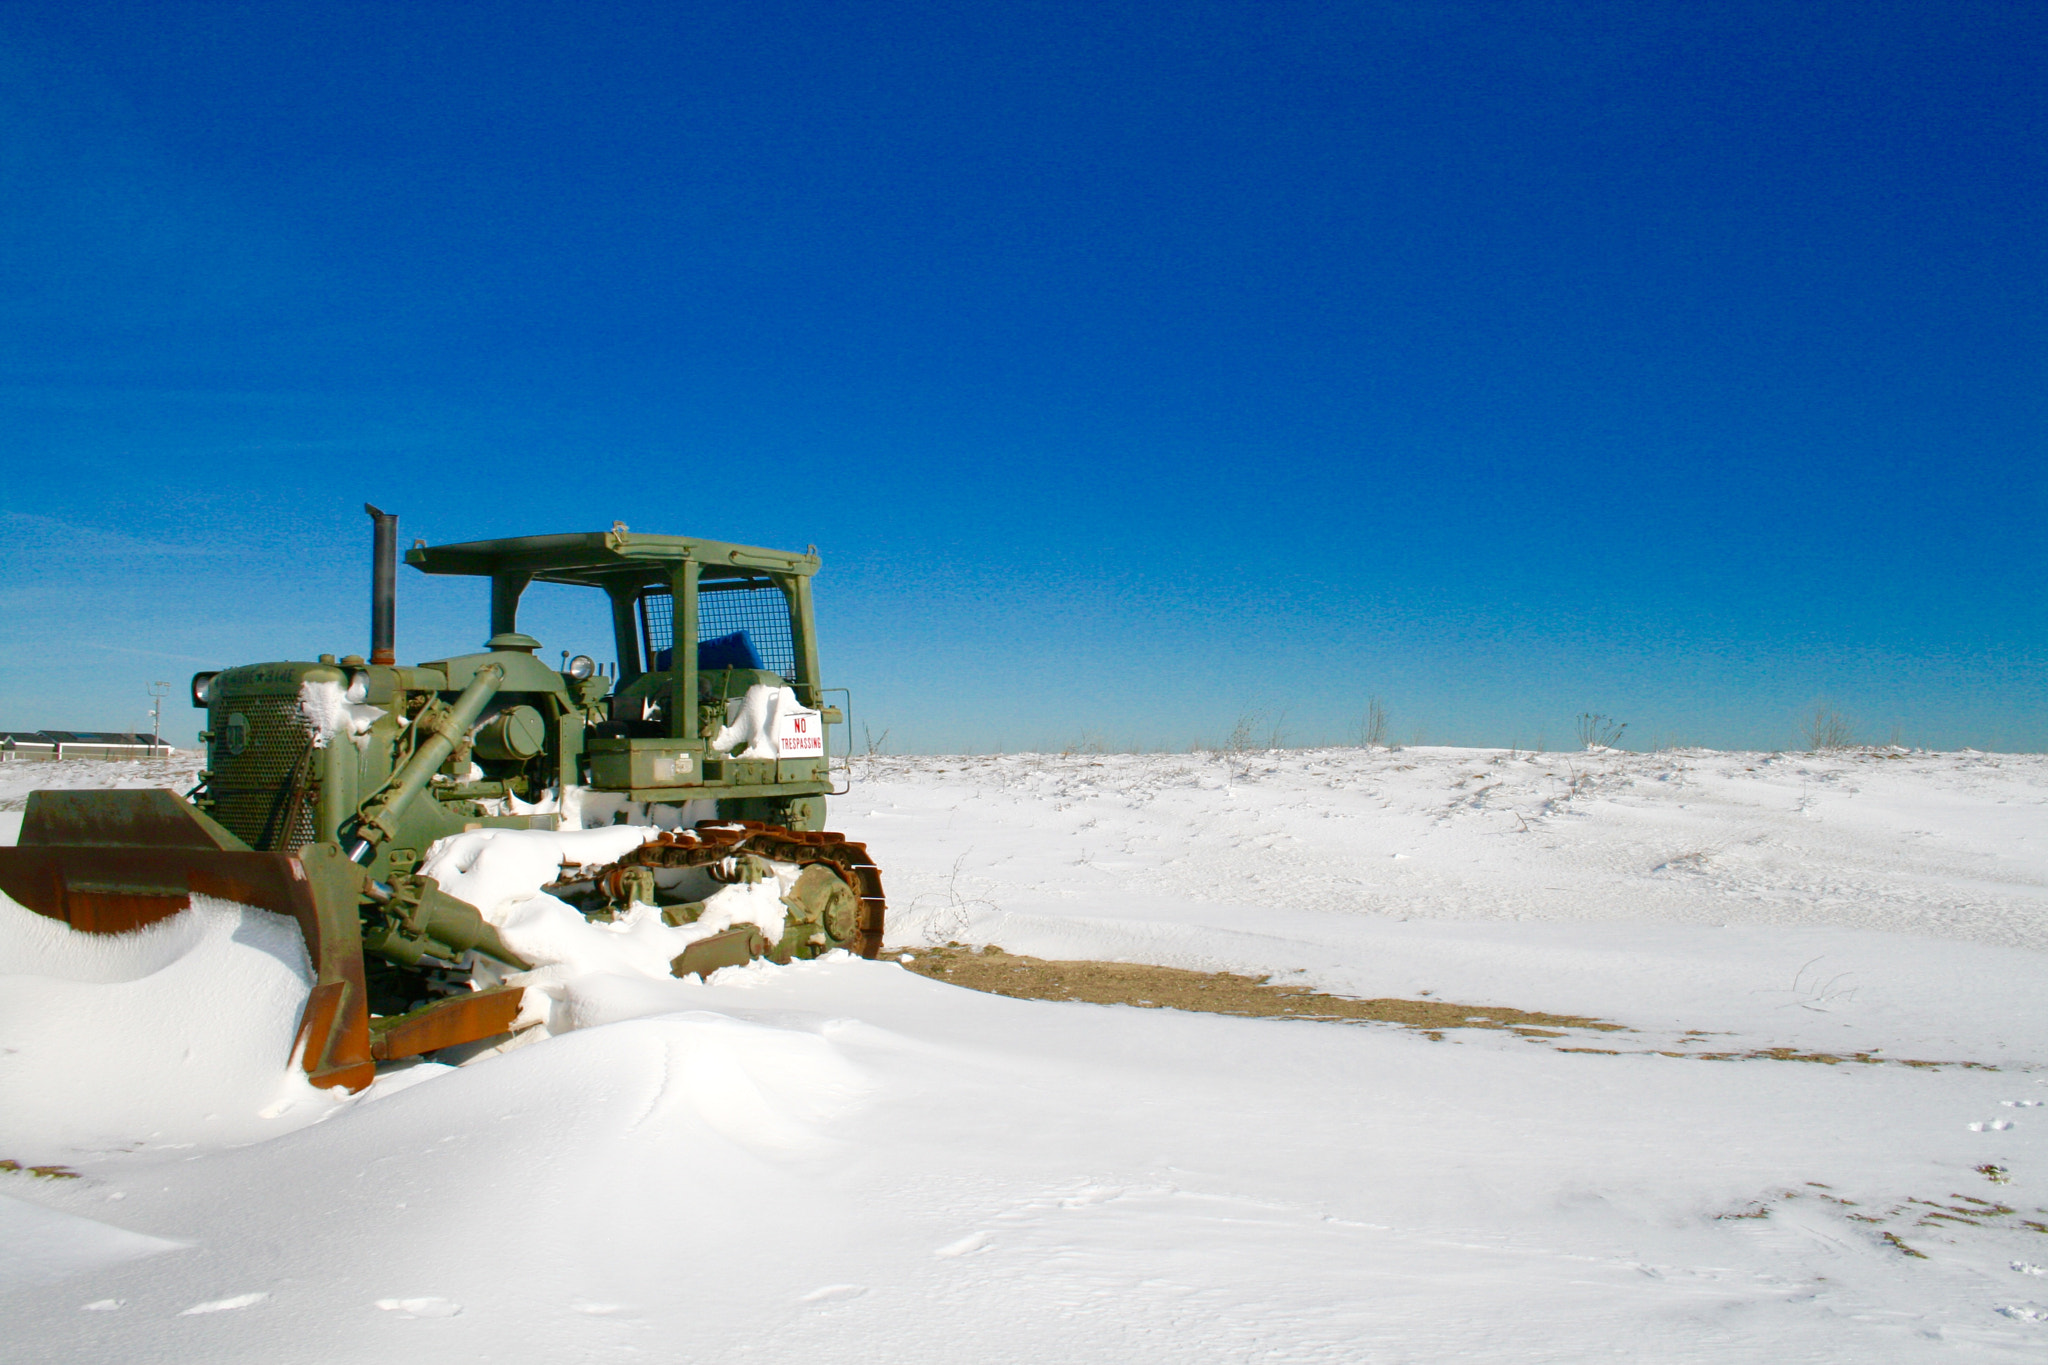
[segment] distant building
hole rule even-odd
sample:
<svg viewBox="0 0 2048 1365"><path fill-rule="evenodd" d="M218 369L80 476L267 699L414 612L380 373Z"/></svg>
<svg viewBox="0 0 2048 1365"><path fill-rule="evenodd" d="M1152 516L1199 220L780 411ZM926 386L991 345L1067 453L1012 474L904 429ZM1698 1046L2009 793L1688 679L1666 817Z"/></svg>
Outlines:
<svg viewBox="0 0 2048 1365"><path fill-rule="evenodd" d="M70 758L113 760L133 760L171 757L177 752L173 747L149 736L128 732L81 732L43 730L35 732L0 732L0 761L51 760Z"/></svg>

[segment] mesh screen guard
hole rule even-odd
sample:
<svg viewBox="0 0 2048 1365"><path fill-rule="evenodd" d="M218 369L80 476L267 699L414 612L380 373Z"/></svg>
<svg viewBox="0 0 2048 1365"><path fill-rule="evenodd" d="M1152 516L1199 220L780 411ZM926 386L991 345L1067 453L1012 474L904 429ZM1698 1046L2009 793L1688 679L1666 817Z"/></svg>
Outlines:
<svg viewBox="0 0 2048 1365"><path fill-rule="evenodd" d="M795 650L789 604L781 589L771 582L750 580L732 583L718 582L701 584L698 596L698 643L745 630L766 669L791 682L795 676ZM649 589L638 598L638 612L650 666L657 655L674 647L674 601L668 589Z"/></svg>

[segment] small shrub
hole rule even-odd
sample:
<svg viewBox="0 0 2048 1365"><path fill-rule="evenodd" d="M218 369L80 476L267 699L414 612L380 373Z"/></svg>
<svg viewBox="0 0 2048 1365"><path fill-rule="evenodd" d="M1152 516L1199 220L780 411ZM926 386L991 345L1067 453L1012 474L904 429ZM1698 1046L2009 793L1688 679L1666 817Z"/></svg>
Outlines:
<svg viewBox="0 0 2048 1365"><path fill-rule="evenodd" d="M1583 749L1618 748L1623 733L1627 728L1627 724L1598 713L1581 713L1577 719L1578 738Z"/></svg>
<svg viewBox="0 0 2048 1365"><path fill-rule="evenodd" d="M1237 719L1223 745L1224 752L1235 757L1240 757L1251 751L1255 746L1257 732L1265 719L1264 712L1247 707Z"/></svg>
<svg viewBox="0 0 2048 1365"><path fill-rule="evenodd" d="M1854 746L1854 728L1851 719L1839 711L1827 700L1823 698L1815 703L1801 724L1801 731L1810 752L1824 752L1845 749Z"/></svg>
<svg viewBox="0 0 2048 1365"><path fill-rule="evenodd" d="M1369 749L1386 747L1386 738L1389 719L1385 705L1377 695L1369 698L1365 714L1359 728L1359 746Z"/></svg>

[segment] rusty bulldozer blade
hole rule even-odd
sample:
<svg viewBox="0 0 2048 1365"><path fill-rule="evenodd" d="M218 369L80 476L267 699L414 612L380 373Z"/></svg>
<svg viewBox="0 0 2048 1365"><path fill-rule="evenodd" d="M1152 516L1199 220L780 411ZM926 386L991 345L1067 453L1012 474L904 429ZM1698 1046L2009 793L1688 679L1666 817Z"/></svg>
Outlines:
<svg viewBox="0 0 2048 1365"><path fill-rule="evenodd" d="M17 847L0 848L0 890L26 908L90 933L119 934L145 927L186 909L193 895L208 896L293 917L301 928L315 979L294 1041L294 1058L316 1086L361 1089L375 1077L358 908L364 876L333 844L310 844L295 852L256 852L170 790L34 791L28 801Z"/></svg>

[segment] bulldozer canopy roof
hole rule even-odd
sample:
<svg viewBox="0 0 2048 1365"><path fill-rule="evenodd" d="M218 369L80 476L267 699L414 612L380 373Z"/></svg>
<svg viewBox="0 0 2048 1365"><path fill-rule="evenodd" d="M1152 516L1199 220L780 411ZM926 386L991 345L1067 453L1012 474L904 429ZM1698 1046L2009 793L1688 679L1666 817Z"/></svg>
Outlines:
<svg viewBox="0 0 2048 1365"><path fill-rule="evenodd" d="M417 545L405 553L406 562L426 573L469 576L526 575L537 581L604 587L622 582L650 582L664 577L672 567L693 560L699 563L703 580L756 577L765 572L810 577L821 563L815 553L794 553L693 538L617 531L533 536L431 546Z"/></svg>

